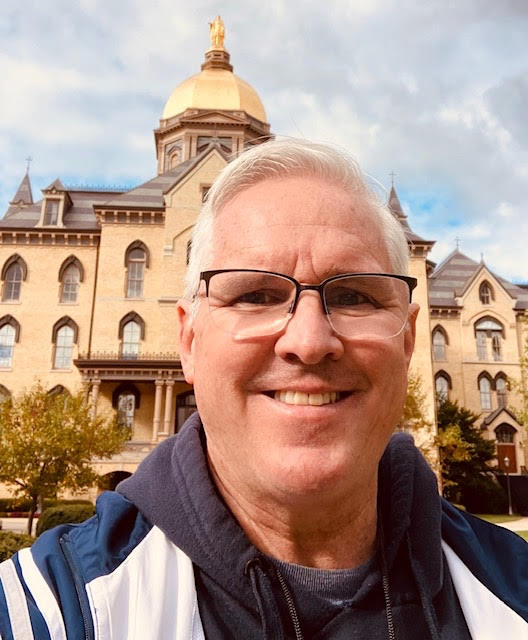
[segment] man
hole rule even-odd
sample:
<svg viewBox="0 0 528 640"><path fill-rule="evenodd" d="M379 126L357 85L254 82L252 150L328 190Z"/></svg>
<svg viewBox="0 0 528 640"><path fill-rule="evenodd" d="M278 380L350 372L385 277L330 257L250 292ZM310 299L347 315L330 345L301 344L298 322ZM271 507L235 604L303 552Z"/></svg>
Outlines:
<svg viewBox="0 0 528 640"><path fill-rule="evenodd" d="M0 567L0 630L2 638L223 639L352 638L445 639L528 638L528 601L526 590L528 547L515 535L457 511L439 498L435 478L407 435L390 436L400 416L406 390L406 374L413 349L418 306L410 302L415 280L406 276L408 246L398 221L372 196L355 164L341 153L323 145L290 140L270 142L246 152L226 168L212 187L195 228L185 294L178 307L182 365L187 381L194 385L198 409L177 436L160 444L131 478L98 500L98 515L80 527L59 527Z"/></svg>

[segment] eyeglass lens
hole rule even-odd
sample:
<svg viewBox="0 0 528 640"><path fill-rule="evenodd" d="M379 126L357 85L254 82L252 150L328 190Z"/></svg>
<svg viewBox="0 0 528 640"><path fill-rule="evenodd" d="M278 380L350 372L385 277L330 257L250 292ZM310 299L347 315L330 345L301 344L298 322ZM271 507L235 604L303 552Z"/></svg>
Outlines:
<svg viewBox="0 0 528 640"><path fill-rule="evenodd" d="M210 279L208 292L209 308L216 326L240 339L271 335L281 331L291 317L296 299L297 288L294 282L282 276L265 272L228 271L214 274ZM406 282L389 276L377 275L351 275L331 280L324 285L323 292L328 320L336 333L349 337L368 336L390 338L400 333L406 323L409 304L409 288Z"/></svg>

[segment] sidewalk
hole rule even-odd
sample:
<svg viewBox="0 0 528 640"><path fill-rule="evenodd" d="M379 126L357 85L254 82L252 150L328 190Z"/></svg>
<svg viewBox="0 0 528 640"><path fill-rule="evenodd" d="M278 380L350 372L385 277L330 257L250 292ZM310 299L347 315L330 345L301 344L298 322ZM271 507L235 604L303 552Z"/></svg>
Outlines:
<svg viewBox="0 0 528 640"><path fill-rule="evenodd" d="M513 521L508 522L498 523L499 525L512 531L528 531L528 517L521 517L520 519Z"/></svg>
<svg viewBox="0 0 528 640"><path fill-rule="evenodd" d="M0 522L2 523L1 531L8 531L16 533L26 533L27 523L27 518L0 518ZM39 519L34 519L33 526L33 536L35 534L36 525Z"/></svg>

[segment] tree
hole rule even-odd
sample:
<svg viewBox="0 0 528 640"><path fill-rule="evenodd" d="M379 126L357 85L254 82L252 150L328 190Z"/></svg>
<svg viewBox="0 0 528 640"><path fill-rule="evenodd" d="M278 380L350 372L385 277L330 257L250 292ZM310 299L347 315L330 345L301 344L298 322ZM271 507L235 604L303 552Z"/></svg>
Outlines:
<svg viewBox="0 0 528 640"><path fill-rule="evenodd" d="M31 499L31 507L28 522L28 533L31 532L33 518L39 499L54 497L65 489L76 490L92 486L98 477L91 464L94 458L105 459L120 451L129 436L129 430L119 424L116 417L110 418L103 416L93 417L91 405L82 390L73 395L65 393L49 395L40 383L36 383L30 390L13 399L8 399L0 405L0 481L14 487L15 495Z"/></svg>
<svg viewBox="0 0 528 640"><path fill-rule="evenodd" d="M470 510L477 510L478 495L482 498L481 503L492 500L500 502L501 489L493 480L493 470L490 463L496 458L495 449L495 441L485 439L480 430L475 424L479 416L467 409L459 406L457 402L453 402L446 399L439 404L437 413L438 427L437 443L440 451L441 470L443 482L443 493L445 497L455 502L464 504Z"/></svg>
<svg viewBox="0 0 528 640"><path fill-rule="evenodd" d="M525 441L528 436L528 316L522 319L525 336L523 350L521 354L520 362L521 375L519 381L512 381L512 387L517 392L520 402L520 406L513 408L514 412L519 424L523 425L525 433Z"/></svg>

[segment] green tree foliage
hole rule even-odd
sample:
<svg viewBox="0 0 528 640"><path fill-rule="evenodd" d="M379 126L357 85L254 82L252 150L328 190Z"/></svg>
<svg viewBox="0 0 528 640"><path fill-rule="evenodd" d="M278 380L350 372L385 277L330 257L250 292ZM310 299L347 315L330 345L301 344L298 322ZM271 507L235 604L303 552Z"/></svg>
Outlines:
<svg viewBox="0 0 528 640"><path fill-rule="evenodd" d="M524 426L525 435L525 439L528 438L528 316L523 319L523 327L525 335L523 350L521 354L520 363L521 375L520 380L511 382L513 388L517 393L520 400L520 406L513 409L513 411L519 423Z"/></svg>
<svg viewBox="0 0 528 640"><path fill-rule="evenodd" d="M120 451L129 435L128 428L119 425L116 419L102 416L92 417L91 406L82 390L74 395L64 394L49 395L40 383L36 383L30 390L13 399L7 400L0 405L0 481L13 487L17 496L30 499L31 507L28 522L28 533L31 532L32 521L39 499L54 497L64 489L77 490L92 486L98 477L91 465L93 458L106 459Z"/></svg>
<svg viewBox="0 0 528 640"><path fill-rule="evenodd" d="M29 547L34 542L34 538L28 535L5 531L0 531L0 562L6 560L22 548Z"/></svg>
<svg viewBox="0 0 528 640"><path fill-rule="evenodd" d="M36 531L37 538L44 532L60 524L72 523L71 524L83 522L95 514L95 508L93 504L64 504L58 506L45 509L38 520Z"/></svg>
<svg viewBox="0 0 528 640"><path fill-rule="evenodd" d="M398 429L410 432L423 428L432 426L426 418L426 412L425 405L426 397L423 388L422 377L417 373L409 372L408 381L407 392L401 420Z"/></svg>
<svg viewBox="0 0 528 640"><path fill-rule="evenodd" d="M495 441L485 439L480 430L475 424L479 416L467 409L459 406L457 402L445 400L438 407L437 417L438 421L438 430L437 443L439 447L444 496L454 502L464 504L469 510L476 511L478 495L484 500L500 502L501 489L493 480L491 463L495 458ZM493 504L488 506L493 511Z"/></svg>

